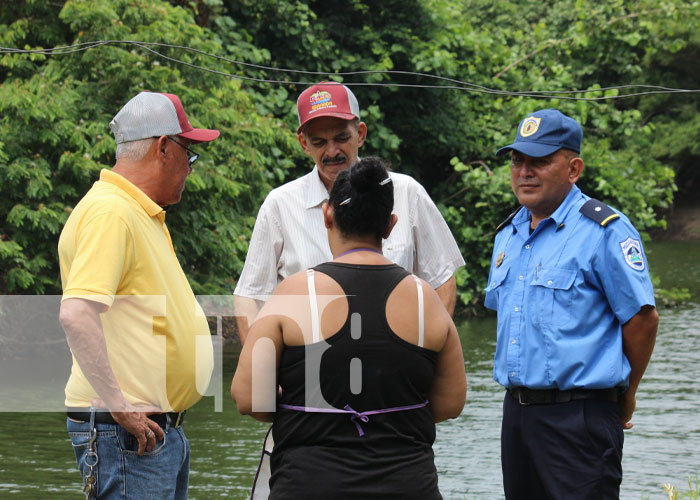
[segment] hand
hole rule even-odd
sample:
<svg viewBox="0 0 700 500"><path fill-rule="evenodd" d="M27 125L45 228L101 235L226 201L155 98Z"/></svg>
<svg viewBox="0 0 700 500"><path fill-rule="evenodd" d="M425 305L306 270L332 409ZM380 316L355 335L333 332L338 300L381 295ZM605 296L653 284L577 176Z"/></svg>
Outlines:
<svg viewBox="0 0 700 500"><path fill-rule="evenodd" d="M110 411L111 415L118 424L124 428L138 440L138 448L137 453L140 457L146 451L152 451L156 446L156 440L164 440L164 433L161 427L155 422L148 418L148 415L163 413L161 408L153 406L147 406L137 407L129 403L120 411ZM92 406L95 408L108 408L101 399L92 399Z"/></svg>
<svg viewBox="0 0 700 500"><path fill-rule="evenodd" d="M636 408L636 392L629 389L620 395L619 404L621 422L623 429L627 430L632 428L634 425L631 421L632 416Z"/></svg>

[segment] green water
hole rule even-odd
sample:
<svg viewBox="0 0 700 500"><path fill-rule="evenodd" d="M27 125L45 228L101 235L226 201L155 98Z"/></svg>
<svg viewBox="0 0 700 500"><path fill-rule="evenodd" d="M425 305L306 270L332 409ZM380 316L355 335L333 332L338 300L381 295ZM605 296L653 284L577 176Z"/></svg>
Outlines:
<svg viewBox="0 0 700 500"><path fill-rule="evenodd" d="M686 475L700 471L700 323L700 242L663 242L649 245L651 270L662 278L662 286L689 287L693 295L693 302L675 310L662 310L659 336L653 358L638 395L638 408L634 418L635 428L626 432L623 463L624 473L621 496L622 500L640 500L643 495L655 499L667 498L661 485L670 482L680 487L686 484ZM469 385L467 406L459 418L439 425L435 451L441 491L446 499L502 499L499 440L502 391L491 379L492 361L495 344L495 319L488 318L463 322L459 326L466 361ZM80 481L70 443L65 430L65 415L61 413L0 413L0 499L81 499ZM196 500L218 498L245 499L259 456L266 425L238 415L233 404L226 395L222 412L215 412L212 398L206 398L188 413L184 426L192 447L190 498ZM226 393L237 359L237 352L226 352L224 367L224 389Z"/></svg>

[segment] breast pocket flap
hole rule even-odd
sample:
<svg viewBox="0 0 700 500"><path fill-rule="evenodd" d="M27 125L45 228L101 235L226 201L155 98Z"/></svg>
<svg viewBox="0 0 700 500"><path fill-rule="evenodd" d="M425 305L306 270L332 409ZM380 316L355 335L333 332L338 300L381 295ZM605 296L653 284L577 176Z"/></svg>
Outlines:
<svg viewBox="0 0 700 500"><path fill-rule="evenodd" d="M507 268L503 268L499 269L495 269L492 274L491 279L487 287L483 290L486 292L490 292L501 286L505 282L509 269Z"/></svg>
<svg viewBox="0 0 700 500"><path fill-rule="evenodd" d="M566 290L570 289L574 282L576 277L576 271L572 270L552 268L540 268L535 279L531 283L531 285L554 289Z"/></svg>

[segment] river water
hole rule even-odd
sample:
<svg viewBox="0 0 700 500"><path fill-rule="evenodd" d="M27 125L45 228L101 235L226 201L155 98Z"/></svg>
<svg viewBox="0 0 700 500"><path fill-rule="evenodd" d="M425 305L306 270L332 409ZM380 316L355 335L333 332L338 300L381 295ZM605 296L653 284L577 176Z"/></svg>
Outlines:
<svg viewBox="0 0 700 500"><path fill-rule="evenodd" d="M659 242L649 245L650 268L661 280L661 286L690 288L693 301L677 309L660 309L661 321L655 352L638 393L638 407L633 420L635 427L625 433L623 466L624 472L621 494L622 500L666 499L662 484L671 483L682 489L687 483L687 477L700 471L700 306L700 242ZM468 389L467 404L460 418L438 425L435 452L441 490L445 499L502 499L499 432L503 391L491 378L493 353L495 348L495 318L462 321L459 327L467 367ZM65 413L0 413L0 499L60 499L81 498L79 477L65 427ZM260 455L260 444L268 426L237 414L228 397L224 397L223 412L215 412L213 398L206 398L188 413L185 424L192 450L190 499L197 500L220 498L245 499ZM224 390L226 393L238 357L235 351L224 354Z"/></svg>

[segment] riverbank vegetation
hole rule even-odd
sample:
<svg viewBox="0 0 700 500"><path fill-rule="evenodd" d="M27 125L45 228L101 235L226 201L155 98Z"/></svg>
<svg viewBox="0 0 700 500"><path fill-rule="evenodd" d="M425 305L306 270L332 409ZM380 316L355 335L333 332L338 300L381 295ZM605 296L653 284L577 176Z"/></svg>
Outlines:
<svg viewBox="0 0 700 500"><path fill-rule="evenodd" d="M699 0L646 0L624 1L562 0L546 3L428 0L343 1L287 0L79 0L44 2L26 0L0 4L0 47L33 50L88 43L60 54L2 52L0 63L0 293L60 293L56 247L59 231L75 203L98 177L100 169L113 166L115 145L107 123L123 104L140 90L168 91L180 95L195 125L221 129L222 138L204 147L182 202L168 210L168 221L179 258L197 294L230 294L241 270L258 207L271 188L310 170L310 161L297 145L295 99L307 83L328 79L353 84L370 134L361 154L378 154L391 160L396 170L414 175L425 185L449 222L468 264L457 275L462 309L479 312L495 226L517 206L508 182L507 160L495 156L496 149L512 140L518 120L536 108L557 107L583 124L585 172L580 184L584 191L624 211L643 233L665 225L664 217L679 186L681 196L699 187L700 93L655 93L615 99L622 95L661 91L643 87L608 88L641 84L684 89L698 87ZM538 94L577 89L587 91L553 98L534 98ZM135 43L90 44L99 40L129 40ZM583 102L568 97L600 98Z"/></svg>
<svg viewBox="0 0 700 500"><path fill-rule="evenodd" d="M664 483L663 488L667 496L668 500L680 500L685 499L692 500L696 500L700 499L700 485L697 474L694 476L688 476L688 489L679 490L673 485ZM643 497L643 500L651 500L651 497Z"/></svg>

